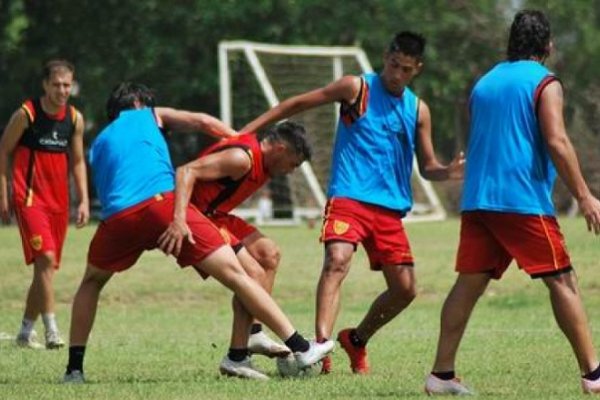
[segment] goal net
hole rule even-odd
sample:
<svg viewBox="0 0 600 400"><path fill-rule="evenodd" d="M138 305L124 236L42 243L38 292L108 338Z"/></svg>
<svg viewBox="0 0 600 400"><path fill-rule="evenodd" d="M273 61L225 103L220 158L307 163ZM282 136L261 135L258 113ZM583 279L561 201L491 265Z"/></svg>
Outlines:
<svg viewBox="0 0 600 400"><path fill-rule="evenodd" d="M219 43L219 62L221 117L223 121L238 129L280 101L294 95L323 86L348 74L358 75L373 70L363 49L355 47L300 46L265 44L242 41L227 41ZM312 223L320 217L326 201L324 190L328 183L333 144L338 118L339 103L324 105L296 115L292 119L304 125L310 137L313 148L313 157L311 163L305 162L292 174L274 179L262 190L233 212L258 224L296 224L305 219ZM415 172L412 181L415 204L413 210L405 219L414 221L439 220L446 218L446 213L431 184Z"/></svg>

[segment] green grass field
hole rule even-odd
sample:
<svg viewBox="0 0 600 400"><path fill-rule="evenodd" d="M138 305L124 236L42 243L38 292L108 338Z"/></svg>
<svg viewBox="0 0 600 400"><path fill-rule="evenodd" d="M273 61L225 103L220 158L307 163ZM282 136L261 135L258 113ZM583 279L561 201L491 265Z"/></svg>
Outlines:
<svg viewBox="0 0 600 400"><path fill-rule="evenodd" d="M146 253L133 269L113 279L104 291L88 348L85 368L89 384L82 386L58 385L67 361L67 351L35 351L20 349L7 340L0 341L0 399L334 399L423 398L423 379L431 367L437 340L439 313L443 301L454 280L453 263L459 228L457 219L444 222L408 225L408 230L416 259L419 295L410 307L375 336L369 346L372 374L366 377L352 376L342 349L333 354L334 373L313 379L287 380L276 378L274 361L255 356L256 364L275 378L266 383L219 377L218 363L227 350L231 318L229 293L213 280L201 281L191 269L179 270L174 261L155 251ZM581 397L576 363L567 342L554 322L545 287L512 267L502 281L493 283L476 309L459 353L458 372L481 398L566 399ZM321 266L322 248L317 243L318 229L299 228L265 228L264 232L280 244L283 256L274 296L301 332L312 337L315 289ZM32 273L23 265L17 228L0 228L0 331L14 336L20 323L24 298ZM561 219L561 223L579 277L584 299L595 335L600 338L600 240L587 233L584 221ZM86 251L95 227L69 231L62 268L55 280L58 320L62 331L67 335L71 300L84 270ZM357 323L384 283L381 275L368 270L363 250L357 253L343 291L342 310L335 328L340 329ZM38 321L38 333L44 331Z"/></svg>

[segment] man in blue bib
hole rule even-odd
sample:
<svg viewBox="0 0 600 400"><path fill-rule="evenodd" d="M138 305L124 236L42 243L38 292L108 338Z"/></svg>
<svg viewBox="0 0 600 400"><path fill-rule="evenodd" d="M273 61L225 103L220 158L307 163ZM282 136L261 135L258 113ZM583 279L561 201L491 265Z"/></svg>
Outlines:
<svg viewBox="0 0 600 400"><path fill-rule="evenodd" d="M236 132L215 118L205 114L154 106L154 94L144 85L126 82L114 88L107 104L107 112L110 122L94 140L89 153L96 190L102 206L102 219L90 244L87 267L73 302L68 363L64 379L66 383L84 383L83 363L87 344L94 321L101 291L114 274L125 271L134 265L144 251L158 248L164 233L175 219L186 234L180 249L176 251L175 257L180 267L193 266L204 278L211 276L235 293L239 301L238 310L246 320L256 317L275 332L292 352L300 368L305 368L317 362L335 347L332 341L323 344L310 342L297 332L289 320L267 292L245 271L228 242L217 227L195 207L189 206L174 210L175 173L161 129L168 128L185 132L201 131L216 137L236 136ZM220 366L221 374L254 379L269 379L252 366L248 352L249 331L232 334L230 356Z"/></svg>
<svg viewBox="0 0 600 400"><path fill-rule="evenodd" d="M491 279L499 279L513 259L533 278L540 278L548 288L556 320L572 346L579 364L584 393L600 392L600 368L591 338L575 275L556 218L551 196L557 171L577 201L590 229L600 233L600 203L590 192L582 176L575 152L565 130L563 116L563 96L561 83L543 64L551 50L550 25L544 14L538 11L521 11L516 15L511 28L506 61L498 63L475 84L470 99L470 128L468 156L462 202L461 234L456 264L458 277L444 304L437 353L432 373L427 378L425 389L429 394L466 394L470 392L455 376L455 359L459 344L474 306Z"/></svg>
<svg viewBox="0 0 600 400"><path fill-rule="evenodd" d="M335 141L325 217L321 240L325 245L325 257L317 292L316 336L320 341L331 337L339 310L341 284L349 271L351 260L358 244L362 243L368 254L372 270L382 270L388 288L377 297L361 322L354 328L344 329L338 333L338 339L349 357L352 371L359 374L369 373L366 345L371 336L408 306L416 295L413 257L401 219L412 207L411 179L414 153L416 152L421 176L431 180L462 179L464 159L461 154L446 167L437 161L432 144L430 111L426 103L417 97L407 85L421 72L425 41L423 37L411 32L401 32L395 36L384 56L384 68L380 74L369 73L358 76L346 76L324 87L285 100L244 127L241 132L253 132L271 123L314 107L333 102L340 102L340 116ZM322 372L327 373L331 370L331 359L325 358Z"/></svg>

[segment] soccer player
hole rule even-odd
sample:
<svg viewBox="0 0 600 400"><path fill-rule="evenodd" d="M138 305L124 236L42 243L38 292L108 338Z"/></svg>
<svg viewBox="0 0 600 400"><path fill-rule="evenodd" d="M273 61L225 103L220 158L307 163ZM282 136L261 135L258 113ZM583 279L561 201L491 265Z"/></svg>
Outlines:
<svg viewBox="0 0 600 400"><path fill-rule="evenodd" d="M177 168L175 211L174 221L160 241L162 251L178 254L187 231L183 229L186 207L190 202L207 216L220 229L225 232L244 269L270 294L273 288L276 271L280 258L279 250L273 240L266 237L256 228L230 212L258 190L273 176L289 174L305 160L310 160L311 152L303 126L292 122L284 122L261 134L247 134L220 141L202 152L198 159ZM234 302L233 344L220 366L226 373L230 364L243 361L249 354L256 353L273 357L289 355L289 349L273 341L262 330L262 325L257 321L250 327L251 320L245 320L240 312L239 298L235 297Z"/></svg>
<svg viewBox="0 0 600 400"><path fill-rule="evenodd" d="M362 321L355 327L340 331L337 337L350 359L351 368L355 373L366 374L369 370L365 345L375 333L411 303L416 294L413 255L401 220L412 207L411 177L414 153L416 153L421 175L430 180L462 179L464 160L461 153L447 166L437 161L432 144L430 111L426 103L417 97L407 85L418 75L422 68L425 43L424 37L409 31L396 34L384 56L384 68L380 74L370 73L359 76L346 76L324 87L289 98L245 126L241 132L254 132L268 124L320 105L332 102L341 102L340 117L333 152L331 174L321 239L325 246L325 257L317 291L316 333L318 339L325 340L331 337L340 306L340 287L349 270L350 264L358 243L362 243L368 254L372 270L382 270L387 287L374 301ZM323 364L323 373L331 370L331 361L328 357Z"/></svg>
<svg viewBox="0 0 600 400"><path fill-rule="evenodd" d="M84 383L83 364L86 345L94 320L100 292L113 274L130 268L143 252L157 247L159 238L174 218L174 171L161 127L186 132L199 130L218 137L237 134L218 120L205 114L154 106L154 94L142 84L122 83L114 89L107 104L107 112L110 122L97 137L91 147L89 156L95 186L101 203L102 220L91 242L88 254L88 265L73 303L70 337L69 360L64 378L65 383ZM240 312L256 316L277 334L294 354L299 365L305 367L317 362L333 349L333 342L321 344L306 341L295 329L267 292L246 273L220 232L206 217L193 207L185 207L184 228L187 236L177 256L178 263L181 267L192 265L203 277L212 276L235 293L240 302ZM246 358L235 366L237 376L259 379L268 378L251 367L250 360Z"/></svg>
<svg viewBox="0 0 600 400"><path fill-rule="evenodd" d="M584 393L600 392L600 369L572 265L555 214L552 198L552 189L557 172L577 201L591 231L600 233L600 203L590 192L581 174L576 154L566 132L563 117L563 92L561 82L543 65L552 48L549 22L543 12L527 10L517 13L512 23L507 50L507 59L497 64L478 81L472 91L470 101L470 131L466 172L462 203L461 233L456 263L457 279L444 304L441 316L441 328L433 370L426 380L425 390L430 394L468 394L469 390L455 376L455 360L459 344L474 306L492 278L499 280L513 259L532 278L542 280L548 289L556 321L572 346L582 375L581 382Z"/></svg>
<svg viewBox="0 0 600 400"><path fill-rule="evenodd" d="M84 122L81 113L68 103L73 84L74 66L66 60L50 60L43 68L43 96L26 100L12 116L0 140L0 215L5 224L9 222L13 210L20 230L26 265L33 264L33 278L28 292L21 327L16 339L17 346L37 349L44 348L36 339L34 324L40 313L45 327L45 348L57 349L64 346L56 321L53 282L55 272L59 267L69 220L69 162L74 180L79 203L77 208L76 225L79 229L89 221L89 207L86 170L83 147ZM12 196L9 200L8 176L9 156L13 156L12 171Z"/></svg>

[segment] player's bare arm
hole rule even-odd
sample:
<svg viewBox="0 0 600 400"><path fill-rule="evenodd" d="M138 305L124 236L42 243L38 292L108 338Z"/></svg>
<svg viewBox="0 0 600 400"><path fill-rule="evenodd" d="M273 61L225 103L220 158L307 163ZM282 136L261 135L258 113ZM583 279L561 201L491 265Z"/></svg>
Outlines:
<svg viewBox="0 0 600 400"><path fill-rule="evenodd" d="M208 134L214 137L219 138L237 136L237 132L220 120L214 117L204 113L181 110L165 107L156 107L155 112L162 122L164 126L176 131L185 132L195 132L200 131Z"/></svg>
<svg viewBox="0 0 600 400"><path fill-rule="evenodd" d="M11 214L8 190L8 178L9 160L10 156L14 150L28 125L28 120L24 110L18 109L11 117L0 140L0 216L5 223L9 223Z"/></svg>
<svg viewBox="0 0 600 400"><path fill-rule="evenodd" d="M166 254L173 254L177 256L181 249L185 237L193 244L191 232L186 222L186 212L196 181L212 181L227 177L236 180L242 178L251 168L252 164L249 155L243 150L239 148L233 148L205 156L177 168L174 213L174 220L160 237L158 241L159 248Z"/></svg>
<svg viewBox="0 0 600 400"><path fill-rule="evenodd" d="M426 179L435 181L439 181L451 179L455 180L462 179L464 174L464 166L465 160L463 152L460 152L447 166L440 163L435 155L432 139L432 127L430 110L427 104L423 101L419 99L419 110L417 134L417 153L416 151L420 174Z"/></svg>
<svg viewBox="0 0 600 400"><path fill-rule="evenodd" d="M540 128L546 142L548 149L559 175L577 201L588 225L588 230L593 230L596 234L600 234L600 202L591 193L582 175L578 159L574 148L569 138L564 124L563 111L564 102L562 86L558 80L549 84L543 90L539 100L539 118Z"/></svg>
<svg viewBox="0 0 600 400"><path fill-rule="evenodd" d="M353 103L359 94L361 82L359 77L348 75L323 87L295 96L285 100L252 121L242 128L239 132L246 133L255 132L268 125L312 108L325 104L333 102L344 102Z"/></svg>
<svg viewBox="0 0 600 400"><path fill-rule="evenodd" d="M79 202L77 209L76 222L76 227L80 228L86 225L89 220L89 200L87 186L87 172L86 168L83 142L84 128L84 120L82 114L77 111L77 116L74 133L71 145L71 166L75 184L77 195Z"/></svg>

